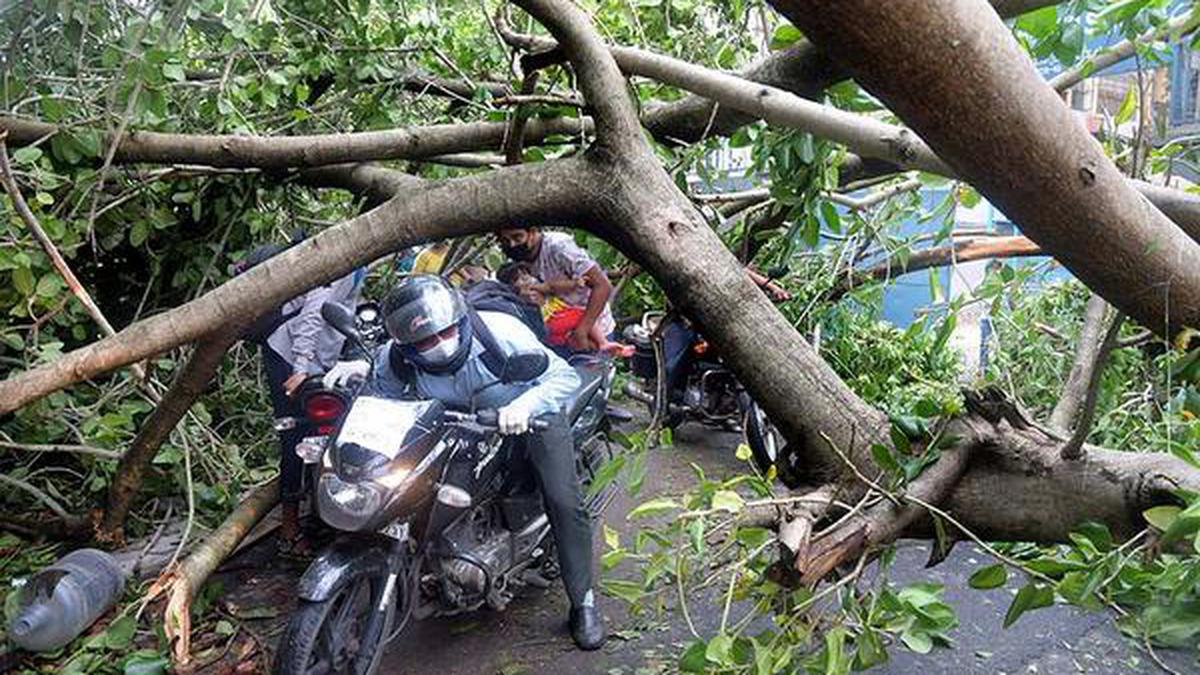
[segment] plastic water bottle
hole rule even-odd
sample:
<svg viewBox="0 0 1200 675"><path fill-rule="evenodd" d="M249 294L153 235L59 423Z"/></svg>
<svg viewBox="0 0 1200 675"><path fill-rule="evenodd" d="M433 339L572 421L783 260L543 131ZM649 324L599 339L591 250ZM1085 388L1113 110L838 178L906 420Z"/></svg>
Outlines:
<svg viewBox="0 0 1200 675"><path fill-rule="evenodd" d="M92 549L81 549L69 553L54 564L37 573L20 591L19 610L8 626L9 638L19 646L30 651L49 651L64 646L77 636L116 603L123 591L126 576L115 559L108 552Z"/></svg>

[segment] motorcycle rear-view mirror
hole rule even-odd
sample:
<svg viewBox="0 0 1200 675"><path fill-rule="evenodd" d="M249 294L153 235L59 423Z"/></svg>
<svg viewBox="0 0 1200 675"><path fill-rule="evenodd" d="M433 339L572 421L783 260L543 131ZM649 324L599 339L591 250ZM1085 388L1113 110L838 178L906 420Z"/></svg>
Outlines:
<svg viewBox="0 0 1200 675"><path fill-rule="evenodd" d="M356 326L354 313L344 305L334 302L324 302L321 308L321 316L327 323L344 336L357 342L359 338Z"/></svg>
<svg viewBox="0 0 1200 675"><path fill-rule="evenodd" d="M503 371L500 380L506 383L525 382L534 380L541 376L547 369L549 365L549 359L544 351L528 351L526 352L519 352L509 355L505 360Z"/></svg>

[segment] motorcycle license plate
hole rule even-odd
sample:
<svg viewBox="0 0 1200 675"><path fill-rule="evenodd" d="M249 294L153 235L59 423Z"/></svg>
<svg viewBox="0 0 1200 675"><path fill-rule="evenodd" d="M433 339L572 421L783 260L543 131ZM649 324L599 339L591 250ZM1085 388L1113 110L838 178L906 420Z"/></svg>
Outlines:
<svg viewBox="0 0 1200 675"><path fill-rule="evenodd" d="M337 440L338 445L354 443L392 459L399 453L406 434L434 403L429 401L403 401L364 396L356 399L344 421Z"/></svg>

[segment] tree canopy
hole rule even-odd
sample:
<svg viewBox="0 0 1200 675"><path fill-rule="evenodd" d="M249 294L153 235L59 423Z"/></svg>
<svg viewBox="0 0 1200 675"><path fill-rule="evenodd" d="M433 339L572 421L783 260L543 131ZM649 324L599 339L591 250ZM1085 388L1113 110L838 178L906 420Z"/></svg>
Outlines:
<svg viewBox="0 0 1200 675"><path fill-rule="evenodd" d="M642 514L678 514L635 549L610 541L608 591L639 606L717 563L729 563L729 591L782 620L773 634L749 635L744 625L698 639L681 657L681 668L763 673L803 667L831 673L880 663L893 643L921 652L945 642L950 625L936 597L858 580L862 567L902 536L1004 542L970 583L985 588L1015 572L1029 577L1009 615L1064 599L1084 606L1117 605L1146 644L1194 644L1195 603L1200 521L1200 198L1177 177L1195 173L1196 137L1170 135L1164 109L1167 65L1191 55L1197 10L1168 0L819 1L521 0L513 3L395 0L52 3L36 0L1 10L4 227L0 232L0 309L0 479L10 486L0 527L29 539L48 534L116 546L145 533L168 499L183 494L190 523L219 524L251 486L261 486L233 517L256 517L270 504L271 420L252 352L234 344L242 326L264 310L368 263L376 293L396 278L389 257L407 247L454 237L452 258L491 257L489 232L516 224L571 228L619 282L618 313L631 317L669 302L701 327L788 440L787 462L766 475L699 479L681 495L650 495ZM171 569L154 588L169 593L174 658L186 660L189 604L226 551L209 546L204 561ZM1062 92L1132 59L1120 104L1089 130L1070 111ZM884 294L898 276L927 270L934 311L903 329L879 321ZM995 327L987 366L966 375L953 339L959 317L983 310ZM303 243L235 278L227 268L258 243L289 239L297 227L310 232ZM982 259L998 260L975 287L949 298L935 269ZM955 218L985 200L1009 217L1020 232L963 232ZM742 265L781 269L792 299L775 307L743 274ZM609 476L637 485L637 457L661 440L653 430L633 436ZM857 586L835 618L803 612L826 593ZM1046 268L1062 266L1074 280L1046 283ZM633 581L618 563L627 556L644 564ZM715 552L702 544L715 536L731 544Z"/></svg>

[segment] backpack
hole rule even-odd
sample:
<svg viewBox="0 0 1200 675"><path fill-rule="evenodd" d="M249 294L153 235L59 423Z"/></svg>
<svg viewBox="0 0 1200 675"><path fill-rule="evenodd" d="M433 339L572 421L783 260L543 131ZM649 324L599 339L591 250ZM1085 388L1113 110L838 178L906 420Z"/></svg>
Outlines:
<svg viewBox="0 0 1200 675"><path fill-rule="evenodd" d="M540 341L545 342L547 334L540 307L520 296L511 286L495 280L482 280L465 289L463 295L468 305L477 312L482 311L490 311L508 314L522 321Z"/></svg>

